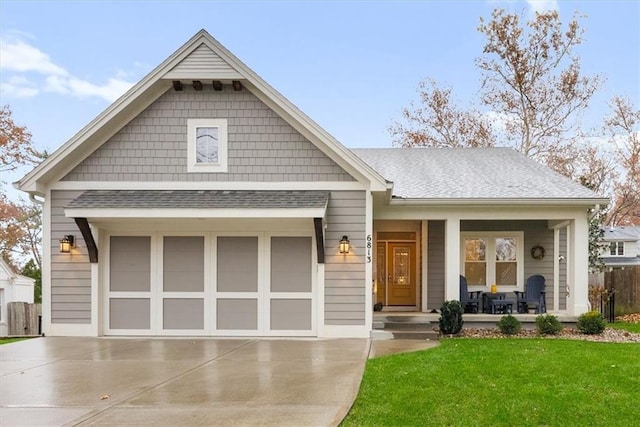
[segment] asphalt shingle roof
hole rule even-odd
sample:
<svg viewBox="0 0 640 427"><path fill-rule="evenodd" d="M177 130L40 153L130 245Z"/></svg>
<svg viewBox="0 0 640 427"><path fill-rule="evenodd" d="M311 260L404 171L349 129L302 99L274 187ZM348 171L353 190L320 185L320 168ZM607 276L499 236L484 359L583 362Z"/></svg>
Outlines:
<svg viewBox="0 0 640 427"><path fill-rule="evenodd" d="M630 226L616 226L612 227L605 227L603 231L603 236L605 240L633 241L640 240L640 226L636 227Z"/></svg>
<svg viewBox="0 0 640 427"><path fill-rule="evenodd" d="M329 192L325 191L238 191L216 190L90 190L84 192L78 197L70 202L67 208L259 208L263 209L278 208L325 208L329 197Z"/></svg>
<svg viewBox="0 0 640 427"><path fill-rule="evenodd" d="M393 182L393 196L397 198L420 199L588 199L602 199L603 197L541 164L524 156L509 148L387 148L385 149L353 149L352 151L367 163L387 180Z"/></svg>

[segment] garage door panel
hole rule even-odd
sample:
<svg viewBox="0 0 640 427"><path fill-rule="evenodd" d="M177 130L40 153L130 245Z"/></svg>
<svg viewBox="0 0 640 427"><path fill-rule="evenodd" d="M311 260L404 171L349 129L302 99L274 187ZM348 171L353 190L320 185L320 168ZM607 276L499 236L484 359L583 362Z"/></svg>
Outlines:
<svg viewBox="0 0 640 427"><path fill-rule="evenodd" d="M217 329L222 330L258 330L258 299L229 299L219 298L217 301Z"/></svg>
<svg viewBox="0 0 640 427"><path fill-rule="evenodd" d="M258 288L258 237L218 237L217 242L217 292L257 292Z"/></svg>
<svg viewBox="0 0 640 427"><path fill-rule="evenodd" d="M163 241L163 290L166 292L204 292L204 237L200 236L186 236L174 237L166 236Z"/></svg>
<svg viewBox="0 0 640 427"><path fill-rule="evenodd" d="M204 330L204 299L170 298L163 299L163 328L166 330L178 329L179 330Z"/></svg>
<svg viewBox="0 0 640 427"><path fill-rule="evenodd" d="M111 298L109 306L109 325L110 329L129 329L146 330L150 329L150 299L146 298Z"/></svg>
<svg viewBox="0 0 640 427"><path fill-rule="evenodd" d="M272 299L270 307L270 324L271 330L312 330L312 301L309 299Z"/></svg>
<svg viewBox="0 0 640 427"><path fill-rule="evenodd" d="M311 237L271 237L271 292L310 292L312 288L311 275Z"/></svg>
<svg viewBox="0 0 640 427"><path fill-rule="evenodd" d="M163 288L164 292L204 292L204 237L200 236L168 236L163 239L163 258L162 262Z"/></svg>
<svg viewBox="0 0 640 427"><path fill-rule="evenodd" d="M110 240L110 284L109 289L114 292L141 291L150 291L150 262L151 240L149 236L112 236Z"/></svg>

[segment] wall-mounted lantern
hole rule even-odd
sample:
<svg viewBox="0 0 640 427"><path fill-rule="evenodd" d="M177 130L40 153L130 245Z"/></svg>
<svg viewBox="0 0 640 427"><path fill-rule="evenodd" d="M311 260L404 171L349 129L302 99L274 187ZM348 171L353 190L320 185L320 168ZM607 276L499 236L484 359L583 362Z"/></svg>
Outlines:
<svg viewBox="0 0 640 427"><path fill-rule="evenodd" d="M349 253L350 247L350 242L347 235L344 235L340 241L339 244L340 252L341 254L345 254Z"/></svg>
<svg viewBox="0 0 640 427"><path fill-rule="evenodd" d="M66 235L59 241L60 247L60 253L70 253L70 249L75 246L74 245L74 235Z"/></svg>

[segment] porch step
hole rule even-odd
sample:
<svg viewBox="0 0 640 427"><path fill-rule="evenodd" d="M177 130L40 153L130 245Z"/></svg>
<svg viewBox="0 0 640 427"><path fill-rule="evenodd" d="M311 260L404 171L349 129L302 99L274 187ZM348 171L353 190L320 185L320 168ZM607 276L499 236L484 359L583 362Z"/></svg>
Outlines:
<svg viewBox="0 0 640 427"><path fill-rule="evenodd" d="M438 340L438 334L433 329L432 323L426 320L424 316L400 315L378 315L374 317L373 326L373 330L371 334L371 339L404 339L427 340Z"/></svg>

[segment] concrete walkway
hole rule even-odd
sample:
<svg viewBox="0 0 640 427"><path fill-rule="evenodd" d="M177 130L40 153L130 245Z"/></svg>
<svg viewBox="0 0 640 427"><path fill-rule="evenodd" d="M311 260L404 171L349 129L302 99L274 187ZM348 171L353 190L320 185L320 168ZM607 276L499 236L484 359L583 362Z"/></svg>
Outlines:
<svg viewBox="0 0 640 427"><path fill-rule="evenodd" d="M105 425L204 425L213 426L246 425L336 426L346 414L357 394L371 342L365 339L302 340L268 339L173 339L77 338L47 337L18 342L0 346L0 426Z"/></svg>

